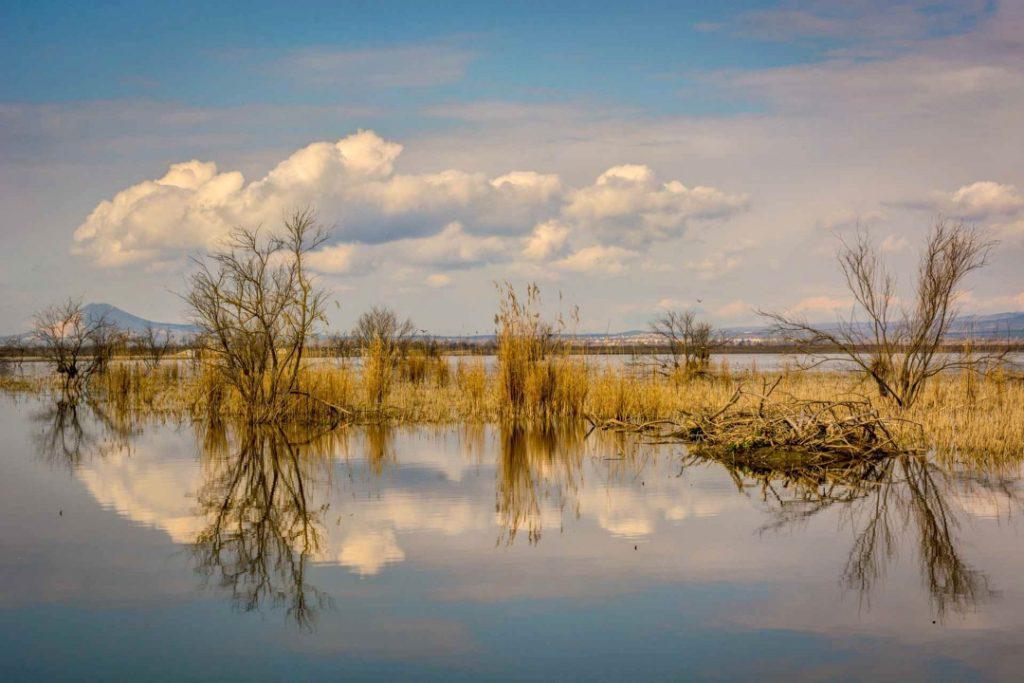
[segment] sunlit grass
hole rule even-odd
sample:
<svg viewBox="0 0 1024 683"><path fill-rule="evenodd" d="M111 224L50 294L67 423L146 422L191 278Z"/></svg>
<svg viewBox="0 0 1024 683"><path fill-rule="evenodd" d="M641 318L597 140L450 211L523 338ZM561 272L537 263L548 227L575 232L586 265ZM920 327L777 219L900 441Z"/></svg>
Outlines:
<svg viewBox="0 0 1024 683"><path fill-rule="evenodd" d="M319 362L306 365L300 374L301 391L315 398L295 397L288 418L298 423L316 425L337 422L338 415L331 405L364 422L470 423L583 419L641 422L712 411L725 404L740 386L753 395L778 378L773 400L801 399L830 401L854 397L868 400L882 416L907 420L921 425L926 444L913 444L954 459L983 458L996 462L1024 455L1024 382L1000 370L973 374L947 374L933 379L914 408L901 412L877 398L872 386L851 373L818 371L769 373L755 369L735 371L723 366L705 376L679 380L566 356L554 356L522 363L521 394L514 409L510 404L507 369L498 364L488 370L481 358L441 359L448 369L411 373L390 368L386 395L367 388L379 382L380 367L358 368ZM91 393L117 408L140 413L174 413L196 417L214 415L229 417L245 412L239 393L211 365L166 364L149 371L140 364L118 363L92 381ZM39 386L34 382L5 383L9 390L30 390Z"/></svg>

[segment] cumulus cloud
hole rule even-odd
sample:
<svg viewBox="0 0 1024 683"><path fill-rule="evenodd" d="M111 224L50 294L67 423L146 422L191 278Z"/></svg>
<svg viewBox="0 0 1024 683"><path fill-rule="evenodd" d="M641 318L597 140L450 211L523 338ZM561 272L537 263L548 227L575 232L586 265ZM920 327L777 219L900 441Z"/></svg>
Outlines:
<svg viewBox="0 0 1024 683"><path fill-rule="evenodd" d="M482 174L450 170L429 174L407 175L395 173L394 164L403 146L383 139L371 131L362 131L335 142L318 142L296 151L262 178L247 184L240 172L219 173L215 163L195 160L173 165L163 177L129 187L97 206L75 233L75 250L106 266L173 258L190 249L206 248L216 243L235 225L275 224L288 209L313 204L338 223L338 236L370 244L429 233L455 220L466 218L484 233L521 230L549 211L561 185L557 177L531 172L510 173L491 180Z"/></svg>
<svg viewBox="0 0 1024 683"><path fill-rule="evenodd" d="M902 207L936 213L956 219L986 224L1005 234L1011 234L1024 231L1024 195L1015 185L1001 183L989 180L970 183L952 191L935 191L925 198L899 202L894 204Z"/></svg>
<svg viewBox="0 0 1024 683"><path fill-rule="evenodd" d="M553 263L554 267L562 270L579 273L590 273L621 274L626 270L629 264L639 257L638 252L616 246L592 245L581 249Z"/></svg>
<svg viewBox="0 0 1024 683"><path fill-rule="evenodd" d="M602 173L592 186L567 190L557 175L519 170L496 176L450 169L430 173L402 174L395 169L403 147L370 131L361 131L334 142L315 142L289 155L260 179L248 183L238 171L221 172L215 163L196 160L173 164L163 176L128 187L97 206L75 232L73 250L102 266L172 262L191 250L212 248L236 225L275 225L288 210L314 204L325 219L336 223L335 242L313 254L309 263L319 272L337 275L355 275L383 263L446 269L466 268L518 259L577 272L621 272L642 248L657 240L682 236L693 221L725 217L746 207L746 197L703 186L688 188L678 181L658 182L652 169L641 165L618 165Z"/></svg>
<svg viewBox="0 0 1024 683"><path fill-rule="evenodd" d="M1019 215L1024 211L1024 197L1015 186L991 181L980 181L961 187L948 195L938 195L939 205L957 216L975 219L995 218Z"/></svg>
<svg viewBox="0 0 1024 683"><path fill-rule="evenodd" d="M569 228L557 221L551 220L537 225L526 239L523 255L531 261L544 261L563 252L569 236Z"/></svg>
<svg viewBox="0 0 1024 683"><path fill-rule="evenodd" d="M360 269L362 265L366 264L365 255L360 254L361 249L359 245L349 244L337 244L324 247L310 254L308 261L311 268L320 273L340 275L353 273Z"/></svg>
<svg viewBox="0 0 1024 683"><path fill-rule="evenodd" d="M574 192L562 212L567 218L585 226L602 238L628 246L644 246L656 240L682 236L692 222L702 219L722 218L745 209L748 204L748 196L740 194L728 194L714 188L701 186L690 188L675 180L660 184L651 169L642 165L622 165L610 168L598 177L594 184Z"/></svg>
<svg viewBox="0 0 1024 683"><path fill-rule="evenodd" d="M166 174L157 180L142 182L118 193L112 200L101 202L74 233L77 251L91 255L100 266L115 265L135 261L158 260L166 254L206 245L226 234L228 227L225 204L241 190L244 180L239 172L217 174L216 164L193 161L172 164Z"/></svg>
<svg viewBox="0 0 1024 683"><path fill-rule="evenodd" d="M504 259L510 250L508 240L498 236L478 236L467 233L458 222L447 225L441 232L431 236L397 241L390 245L382 245L382 249L386 249L394 259L406 264L425 265L452 268L464 268Z"/></svg>

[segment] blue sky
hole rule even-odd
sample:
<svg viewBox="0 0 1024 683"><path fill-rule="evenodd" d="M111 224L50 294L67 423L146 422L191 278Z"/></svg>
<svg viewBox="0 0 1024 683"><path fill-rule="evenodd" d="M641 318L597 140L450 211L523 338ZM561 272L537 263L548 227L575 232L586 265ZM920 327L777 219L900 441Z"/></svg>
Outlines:
<svg viewBox="0 0 1024 683"><path fill-rule="evenodd" d="M387 302L441 332L488 326L494 280L539 281L543 290L578 302L591 329L635 327L667 307L696 306L721 325L751 322L753 307L787 307L829 319L849 303L830 261L837 234L860 222L884 242L898 269L911 262L922 231L939 214L983 224L1001 241L1000 258L973 284L964 305L980 312L1024 308L1024 280L1012 260L1023 254L1024 212L1019 165L1021 86L1024 82L1021 2L793 1L735 3L439 3L3 3L0 50L0 264L0 327L20 327L35 308L67 294L108 301L148 317L182 318L179 298L188 255L213 246L228 222L274 222L292 202L314 203L336 231L332 251L322 254L323 278L343 302L333 324L344 327L367 304ZM166 174L171 164L192 162L185 185ZM288 180L272 171L290 159Z"/></svg>
<svg viewBox="0 0 1024 683"><path fill-rule="evenodd" d="M438 88L397 98L422 101L468 100L514 94L525 97L596 95L668 111L689 107L664 86L664 80L693 69L746 68L788 64L813 59L821 46L731 38L701 26L729 21L741 11L765 7L767 3L736 3L727 9L706 3L647 3L640 9L617 3L440 3L305 3L59 3L8 3L4 19L7 37L2 47L5 98L35 102L148 97L208 105L232 105L254 101L323 104L339 101L341 93L324 88L306 89L265 66L290 51L312 48L367 50L426 44L465 55L465 78L443 79ZM343 96L369 99L354 89ZM246 75L240 82L237 71L240 63Z"/></svg>

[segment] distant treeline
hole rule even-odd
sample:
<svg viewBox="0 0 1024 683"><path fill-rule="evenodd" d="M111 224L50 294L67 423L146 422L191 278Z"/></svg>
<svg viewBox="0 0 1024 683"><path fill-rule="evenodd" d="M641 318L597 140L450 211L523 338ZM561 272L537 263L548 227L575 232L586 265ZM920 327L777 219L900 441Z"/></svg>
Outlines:
<svg viewBox="0 0 1024 683"><path fill-rule="evenodd" d="M498 343L492 340L416 337L405 341L406 351L419 351L425 355L492 356L498 352ZM729 342L712 344L709 351L715 355L746 354L785 355L813 353L842 353L843 349L833 344L823 343L814 345L812 350L805 344L770 342L754 342L738 343ZM568 338L562 340L564 352L574 355L658 355L671 354L672 350L668 344L649 342L634 342L613 344ZM1024 352L1024 341L1017 339L987 339L980 341L952 341L941 344L937 350L944 353L999 352ZM359 341L356 337L336 337L312 342L307 350L307 357L358 357L362 351ZM51 350L36 343L0 342L0 359L29 361L49 359ZM123 360L139 359L144 360L152 357L152 346L129 337L114 351L114 357ZM187 341L168 344L161 355L167 359L189 355L202 345ZM857 351L867 353L878 351L878 346L866 344L855 347Z"/></svg>

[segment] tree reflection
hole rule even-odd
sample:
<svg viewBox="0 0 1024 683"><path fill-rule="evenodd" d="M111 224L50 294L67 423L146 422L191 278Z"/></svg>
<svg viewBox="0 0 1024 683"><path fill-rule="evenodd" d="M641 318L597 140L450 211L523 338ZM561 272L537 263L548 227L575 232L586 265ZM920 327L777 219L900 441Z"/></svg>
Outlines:
<svg viewBox="0 0 1024 683"><path fill-rule="evenodd" d="M889 463L890 474L883 484L877 487L850 513L861 516L862 520L843 574L844 584L866 598L870 597L878 580L884 576L885 567L897 554L897 540L901 533L917 540L917 555L921 576L937 614L941 617L950 609L961 613L991 595L987 576L969 565L959 550L958 523L944 494L951 486L947 474L937 466L920 457L900 456Z"/></svg>
<svg viewBox="0 0 1024 683"><path fill-rule="evenodd" d="M902 455L894 457L838 465L832 468L752 467L723 462L741 489L754 485L760 488L763 501L769 504L774 519L763 530L777 530L801 523L828 509L839 506L842 519L853 529L854 537L842 575L842 585L857 592L863 604L867 604L885 576L888 566L898 557L900 544L906 538L915 542L920 574L935 613L941 618L949 611L964 612L979 602L992 596L987 576L970 565L961 553L958 535L959 522L948 501L948 494L958 483L963 491L964 480L953 481L954 477L925 457Z"/></svg>
<svg viewBox="0 0 1024 683"><path fill-rule="evenodd" d="M281 428L247 428L239 435L237 452L228 453L224 434L205 434L204 442L213 448L207 451L205 480L197 495L198 511L208 524L197 537L193 548L199 574L231 592L236 607L245 611L259 610L264 605L285 609L288 617L301 627L311 628L317 610L331 603L326 595L306 581L310 561L324 546L322 526L326 506L312 504L313 487L322 481L317 470L326 470L327 459L313 454L312 444L296 445Z"/></svg>
<svg viewBox="0 0 1024 683"><path fill-rule="evenodd" d="M130 449L132 438L138 431L128 415L110 414L96 402L70 399L63 396L60 400L47 404L32 417L39 429L34 438L36 449L42 459L54 465L75 469L91 457L105 455L112 452Z"/></svg>

